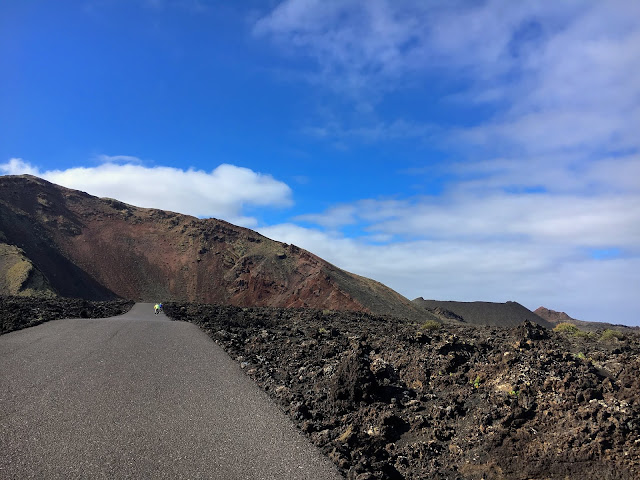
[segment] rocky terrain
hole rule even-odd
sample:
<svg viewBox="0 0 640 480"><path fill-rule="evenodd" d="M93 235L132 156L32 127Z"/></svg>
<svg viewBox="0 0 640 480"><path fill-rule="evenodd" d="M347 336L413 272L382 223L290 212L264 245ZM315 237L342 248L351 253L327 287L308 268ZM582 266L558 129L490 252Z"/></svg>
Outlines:
<svg viewBox="0 0 640 480"><path fill-rule="evenodd" d="M619 480L640 478L640 336L611 330L589 333L567 327L551 331L529 321L512 328L412 322L388 316L304 309L276 309L168 303L164 309L171 318L196 323L229 352L240 364L281 406L318 447L329 456L349 479L568 479Z"/></svg>
<svg viewBox="0 0 640 480"><path fill-rule="evenodd" d="M37 325L43 322L66 318L103 318L120 315L130 310L134 302L125 300L103 301L90 301L78 299L69 299L53 297L47 298L40 298L0 296L0 334L4 334L12 331Z"/></svg>
<svg viewBox="0 0 640 480"><path fill-rule="evenodd" d="M397 317L327 310L221 306L196 304L167 303L164 310L172 319L194 322L220 344L338 467L348 479L570 479L637 479L640 471L640 336L636 331L611 329L588 332L564 322L551 331L529 321L514 327L473 326L459 323L415 322ZM93 318L117 315L130 309L131 301L92 302L81 299L0 297L0 334L59 318Z"/></svg>
<svg viewBox="0 0 640 480"><path fill-rule="evenodd" d="M431 318L430 314L399 294L378 282L349 273L296 246L271 240L253 231L214 219L202 219L161 210L140 208L112 199L100 198L52 184L36 177L24 176L0 176L0 295L34 295L106 300L121 298L143 301L167 300L224 304L241 306L310 307L399 315L414 319Z"/></svg>

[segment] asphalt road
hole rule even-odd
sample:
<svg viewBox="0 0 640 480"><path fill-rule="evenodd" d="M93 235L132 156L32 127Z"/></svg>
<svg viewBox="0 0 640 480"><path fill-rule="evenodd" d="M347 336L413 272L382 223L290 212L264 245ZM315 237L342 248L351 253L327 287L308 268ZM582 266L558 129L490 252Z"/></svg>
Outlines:
<svg viewBox="0 0 640 480"><path fill-rule="evenodd" d="M341 479L329 460L322 456L270 400L214 342L191 323L169 321L164 315L154 316L152 304L136 304L129 314L109 319L59 320L0 336L0 479L44 478L227 479Z"/></svg>

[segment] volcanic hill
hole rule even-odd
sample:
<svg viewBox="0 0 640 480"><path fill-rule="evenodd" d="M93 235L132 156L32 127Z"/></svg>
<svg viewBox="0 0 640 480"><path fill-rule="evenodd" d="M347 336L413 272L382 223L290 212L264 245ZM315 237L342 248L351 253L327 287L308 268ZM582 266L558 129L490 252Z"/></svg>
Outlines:
<svg viewBox="0 0 640 480"><path fill-rule="evenodd" d="M554 310L548 309L545 307L541 306L534 311L534 313L555 325L566 322L575 322L576 320L564 312L559 312Z"/></svg>
<svg viewBox="0 0 640 480"><path fill-rule="evenodd" d="M302 307L396 315L416 320L434 317L396 292L376 281L349 273L296 246L271 240L253 231L216 219L204 219L156 209L139 208L113 199L96 197L83 192L62 187L33 176L0 176L0 295L55 295L96 300L119 298L141 301L180 301L242 306Z"/></svg>
<svg viewBox="0 0 640 480"><path fill-rule="evenodd" d="M508 327L514 327L526 321L538 324L547 328L553 328L554 323L539 315L516 302L510 301L505 303L485 302L478 301L474 302L441 301L435 300L426 300L420 297L413 300L414 304L424 309L446 323L456 323L460 322L472 325L482 325Z"/></svg>
<svg viewBox="0 0 640 480"><path fill-rule="evenodd" d="M615 326L617 329L629 331L638 330L638 327L634 327L606 322L596 322L580 320L573 318L566 313L549 309L543 306L541 306L534 311L535 314L549 322L554 327L561 323L568 323L576 326L585 331L594 332Z"/></svg>

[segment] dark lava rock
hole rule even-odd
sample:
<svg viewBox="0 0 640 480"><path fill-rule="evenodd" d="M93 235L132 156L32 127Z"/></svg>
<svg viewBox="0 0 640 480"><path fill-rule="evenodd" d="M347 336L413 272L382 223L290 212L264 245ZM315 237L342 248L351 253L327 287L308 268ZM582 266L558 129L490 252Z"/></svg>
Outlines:
<svg viewBox="0 0 640 480"><path fill-rule="evenodd" d="M542 340L550 338L550 331L540 325L531 322L527 320L520 325L515 329L515 333L520 337L521 341L538 340Z"/></svg>
<svg viewBox="0 0 640 480"><path fill-rule="evenodd" d="M91 301L58 297L50 298L39 298L0 296L0 335L12 331L37 325L47 321L66 318L105 318L120 315L130 310L135 302L125 300L103 301Z"/></svg>
<svg viewBox="0 0 640 480"><path fill-rule="evenodd" d="M623 341L610 344L595 337L579 338L554 333L529 323L510 329L493 327L445 326L416 342L419 326L395 318L335 312L329 315L312 310L243 309L200 305L168 305L166 312L171 316L198 324L245 365L245 369L282 407L318 447L333 460L347 478L434 478L438 479L637 478L640 461L636 441L639 437L638 375L640 344L638 337L630 335Z"/></svg>
<svg viewBox="0 0 640 480"><path fill-rule="evenodd" d="M369 401L375 389L375 380L370 368L370 362L368 357L365 352L367 345L360 345L353 351L348 353L341 361L335 374L332 378L330 389L330 399L337 405L341 405L348 406L357 404L361 401Z"/></svg>

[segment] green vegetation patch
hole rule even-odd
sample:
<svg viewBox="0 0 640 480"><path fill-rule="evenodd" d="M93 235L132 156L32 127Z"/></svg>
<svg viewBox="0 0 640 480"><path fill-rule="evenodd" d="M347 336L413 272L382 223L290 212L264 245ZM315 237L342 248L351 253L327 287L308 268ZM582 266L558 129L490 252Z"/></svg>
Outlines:
<svg viewBox="0 0 640 480"><path fill-rule="evenodd" d="M580 331L579 330L575 325L568 323L559 323L553 330L556 332L563 333L567 333L573 335Z"/></svg>
<svg viewBox="0 0 640 480"><path fill-rule="evenodd" d="M620 340L624 340L625 339L625 335L621 332L617 330L609 329L607 329L602 332L600 339L604 341Z"/></svg>
<svg viewBox="0 0 640 480"><path fill-rule="evenodd" d="M420 326L420 330L427 331L433 331L438 330L442 328L442 324L434 320L429 320L425 322Z"/></svg>
<svg viewBox="0 0 640 480"><path fill-rule="evenodd" d="M556 332L565 334L577 337L589 338L591 335L587 332L581 330L573 324L566 322L564 322L557 325L553 330Z"/></svg>
<svg viewBox="0 0 640 480"><path fill-rule="evenodd" d="M479 374L478 376L476 376L474 380L469 382L473 387L477 389L481 385L483 380Z"/></svg>

